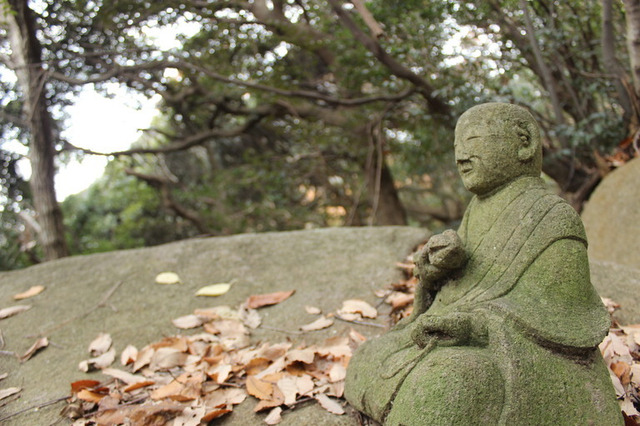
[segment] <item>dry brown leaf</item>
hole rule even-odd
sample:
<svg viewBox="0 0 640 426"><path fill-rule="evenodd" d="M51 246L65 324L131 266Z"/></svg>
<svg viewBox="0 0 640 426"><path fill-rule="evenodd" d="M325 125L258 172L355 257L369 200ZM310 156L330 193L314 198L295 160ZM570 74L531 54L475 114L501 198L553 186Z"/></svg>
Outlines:
<svg viewBox="0 0 640 426"><path fill-rule="evenodd" d="M172 381L168 384L161 387L153 391L150 395L151 399L156 400L160 400L169 397L173 395L179 395L185 386L184 384L180 382L177 379Z"/></svg>
<svg viewBox="0 0 640 426"><path fill-rule="evenodd" d="M330 327L332 324L333 326L333 320L330 319L325 317L326 316L322 316L310 324L307 324L300 327L301 330L306 332L310 331L314 331Z"/></svg>
<svg viewBox="0 0 640 426"><path fill-rule="evenodd" d="M1 309L0 310L0 319L4 319L18 314L27 310L31 309L32 305L18 305L10 307Z"/></svg>
<svg viewBox="0 0 640 426"><path fill-rule="evenodd" d="M329 379L331 383L333 383L344 380L346 376L346 368L340 364L335 363L337 364L333 364L329 370Z"/></svg>
<svg viewBox="0 0 640 426"><path fill-rule="evenodd" d="M626 385L630 383L630 378L631 368L629 364L623 361L619 361L621 362L616 362L610 365L611 371L619 378L622 385Z"/></svg>
<svg viewBox="0 0 640 426"><path fill-rule="evenodd" d="M1 400L15 394L19 393L23 389L16 387L9 387L11 388L0 389L0 400Z"/></svg>
<svg viewBox="0 0 640 426"><path fill-rule="evenodd" d="M148 346L139 351L137 355L136 359L133 366L133 372L137 372L139 370L143 367L149 364L155 352L155 348Z"/></svg>
<svg viewBox="0 0 640 426"><path fill-rule="evenodd" d="M150 361L149 368L154 371L161 370L167 370L177 366L183 366L188 358L188 355L180 350L172 347L161 347L156 350Z"/></svg>
<svg viewBox="0 0 640 426"><path fill-rule="evenodd" d="M248 376L246 382L247 393L261 400L270 400L273 392L273 386L271 383L258 379L253 376Z"/></svg>
<svg viewBox="0 0 640 426"><path fill-rule="evenodd" d="M240 315L239 311L228 306L224 305L220 305L215 307L203 309L196 309L194 312L195 315L208 319L212 320L227 319L240 320Z"/></svg>
<svg viewBox="0 0 640 426"><path fill-rule="evenodd" d="M97 369L102 369L107 367L111 365L115 360L116 352L114 348L105 353L97 357L91 358L87 360L81 361L78 366L81 371L88 372Z"/></svg>
<svg viewBox="0 0 640 426"><path fill-rule="evenodd" d="M141 376L135 375L125 371L113 368L106 368L102 370L102 374L104 374L117 379L128 385L139 383L143 382L148 380L146 378Z"/></svg>
<svg viewBox="0 0 640 426"><path fill-rule="evenodd" d="M391 305L393 309L399 309L404 307L412 303L415 295L401 292L393 292L385 298L385 302Z"/></svg>
<svg viewBox="0 0 640 426"><path fill-rule="evenodd" d="M281 414L282 412L282 408L280 407L274 407L265 418L264 420L267 425L275 425L279 424L282 420Z"/></svg>
<svg viewBox="0 0 640 426"><path fill-rule="evenodd" d="M330 398L324 394L319 394L314 397L322 407L329 412L333 414L340 415L344 414L345 412L342 406L335 400Z"/></svg>
<svg viewBox="0 0 640 426"><path fill-rule="evenodd" d="M225 414L232 412L232 410L230 409L222 408L220 409L215 409L206 413L204 417L201 419L202 423L207 424L212 420L222 416Z"/></svg>
<svg viewBox="0 0 640 426"><path fill-rule="evenodd" d="M241 318L244 324L248 327L252 329L256 329L261 323L261 319L260 315L257 310L253 309L246 309L241 312Z"/></svg>
<svg viewBox="0 0 640 426"><path fill-rule="evenodd" d="M72 393L76 393L84 389L90 389L94 388L100 384L100 382L95 380L80 380L75 382L71 383L71 387Z"/></svg>
<svg viewBox="0 0 640 426"><path fill-rule="evenodd" d="M107 352L110 348L112 344L112 340L111 336L107 333L100 333L90 344L88 348L88 352L94 357L99 356Z"/></svg>
<svg viewBox="0 0 640 426"><path fill-rule="evenodd" d="M185 408L183 412L179 416L174 419L172 426L199 426L202 420L206 414L206 408L201 406L196 407L189 407Z"/></svg>
<svg viewBox="0 0 640 426"><path fill-rule="evenodd" d="M4 373L0 374L0 381L3 380L8 377L8 373Z"/></svg>
<svg viewBox="0 0 640 426"><path fill-rule="evenodd" d="M107 395L105 394L94 391L87 389L83 389L77 393L77 398L78 398L84 401L96 403L101 402L99 401Z"/></svg>
<svg viewBox="0 0 640 426"><path fill-rule="evenodd" d="M282 393L284 397L284 403L287 405L291 405L295 403L298 392L298 386L295 377L291 376L286 376L277 381L277 386Z"/></svg>
<svg viewBox="0 0 640 426"><path fill-rule="evenodd" d="M46 337L42 337L42 338L37 339L31 347L20 357L20 362L24 362L28 360L38 351L42 349L47 347L49 343L47 338Z"/></svg>
<svg viewBox="0 0 640 426"><path fill-rule="evenodd" d="M128 345L122 352L121 356L120 361L122 365L127 365L135 362L137 358L138 354L138 351L136 347L132 345Z"/></svg>
<svg viewBox="0 0 640 426"><path fill-rule="evenodd" d="M182 329L190 329L195 328L201 326L204 322L202 318L201 318L196 315L191 314L174 319L172 322L175 327Z"/></svg>
<svg viewBox="0 0 640 426"><path fill-rule="evenodd" d="M295 293L295 289L290 291L283 291L265 294L255 295L250 296L246 301L245 304L249 309L256 309L261 307L266 306L277 304L285 300Z"/></svg>
<svg viewBox="0 0 640 426"><path fill-rule="evenodd" d="M29 289L24 292L14 295L13 298L15 300L21 300L36 296L45 290L45 287L41 285L36 285L38 286L33 286Z"/></svg>
<svg viewBox="0 0 640 426"><path fill-rule="evenodd" d="M372 306L366 302L362 300L355 299L351 299L343 302L341 309L339 309L337 313L342 316L345 316L345 314L359 314L364 317L373 319L377 317L377 310Z"/></svg>
<svg viewBox="0 0 640 426"><path fill-rule="evenodd" d="M225 382L229 377L232 370L232 366L228 364L219 364L211 368L207 371L207 375L213 379L216 383L221 384Z"/></svg>
<svg viewBox="0 0 640 426"><path fill-rule="evenodd" d="M349 335L350 339L358 346L366 341L366 337L364 336L360 333L353 329L351 329Z"/></svg>
<svg viewBox="0 0 640 426"><path fill-rule="evenodd" d="M289 351L285 357L286 363L289 364L297 361L302 362L306 364L312 364L315 356L315 352L314 348L307 348L305 349L296 349Z"/></svg>
<svg viewBox="0 0 640 426"><path fill-rule="evenodd" d="M155 381L147 380L148 381L144 381L132 384L131 385L124 388L124 392L132 392L138 389L142 388L156 384L156 382Z"/></svg>
<svg viewBox="0 0 640 426"><path fill-rule="evenodd" d="M314 306L305 305L305 310L308 314L315 315L323 313L321 312L323 311L319 308Z"/></svg>
<svg viewBox="0 0 640 426"><path fill-rule="evenodd" d="M259 373L268 367L271 362L269 359L262 357L258 357L253 359L246 363L244 368L245 372L248 376L254 375Z"/></svg>

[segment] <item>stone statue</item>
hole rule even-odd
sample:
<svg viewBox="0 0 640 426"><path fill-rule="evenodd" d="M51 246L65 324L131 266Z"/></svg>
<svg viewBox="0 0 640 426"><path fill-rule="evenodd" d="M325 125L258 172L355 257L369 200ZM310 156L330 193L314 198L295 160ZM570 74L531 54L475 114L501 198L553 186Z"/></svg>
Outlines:
<svg viewBox="0 0 640 426"><path fill-rule="evenodd" d="M458 231L448 230L431 238L416 259L416 274L419 278L413 313L381 337L364 343L353 356L347 371L345 397L353 407L385 425L452 425L463 424L506 425L609 425L624 424L609 375L597 347L606 335L610 324L608 313L590 282L585 235L579 216L567 203L547 190L541 178L542 151L538 125L526 109L511 104L489 103L471 108L460 117L455 130L455 158L464 186L475 195L466 211Z"/></svg>

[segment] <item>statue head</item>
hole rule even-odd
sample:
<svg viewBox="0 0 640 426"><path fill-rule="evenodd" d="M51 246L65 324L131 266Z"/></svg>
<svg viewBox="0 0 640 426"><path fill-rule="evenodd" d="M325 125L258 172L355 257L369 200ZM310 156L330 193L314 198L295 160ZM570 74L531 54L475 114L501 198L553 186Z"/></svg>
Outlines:
<svg viewBox="0 0 640 426"><path fill-rule="evenodd" d="M455 131L455 157L457 166L465 187L470 191L480 196L488 194L521 176L540 176L542 161L542 151L539 128L533 116L524 108L516 105L503 103L486 103L475 106L468 110L459 118Z"/></svg>

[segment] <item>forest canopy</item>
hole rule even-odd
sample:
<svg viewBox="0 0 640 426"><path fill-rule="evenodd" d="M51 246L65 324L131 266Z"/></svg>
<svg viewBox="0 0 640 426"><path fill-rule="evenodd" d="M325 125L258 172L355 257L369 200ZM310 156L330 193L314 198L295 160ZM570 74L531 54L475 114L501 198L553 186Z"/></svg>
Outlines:
<svg viewBox="0 0 640 426"><path fill-rule="evenodd" d="M202 0L153 2L141 0L0 0L0 82L3 92L0 116L0 270L74 254L153 245L188 237L344 225L417 225L435 227L456 224L468 199L457 178L452 158L453 129L457 117L471 105L488 101L512 102L529 108L542 125L545 156L544 172L578 210L604 175L638 153L640 103L640 0L563 1L547 0L422 1L378 0ZM64 111L81 89L105 92L113 83L149 97L160 96L158 116L130 150L97 153L69 143L60 133L70 122ZM111 159L104 176L86 191L57 204L53 182L56 166L69 158L103 154ZM28 181L15 166L21 156L12 148L17 142L27 147L32 173ZM157 40L158 31L173 32L180 42L168 47Z"/></svg>

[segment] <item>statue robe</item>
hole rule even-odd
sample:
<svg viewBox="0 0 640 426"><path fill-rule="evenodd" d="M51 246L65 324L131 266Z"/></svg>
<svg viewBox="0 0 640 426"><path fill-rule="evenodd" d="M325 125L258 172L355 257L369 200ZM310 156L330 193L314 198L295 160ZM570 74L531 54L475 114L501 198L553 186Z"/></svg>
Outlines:
<svg viewBox="0 0 640 426"><path fill-rule="evenodd" d="M376 420L391 425L458 424L614 424L623 422L610 379L597 347L606 335L611 320L590 282L584 230L577 214L565 201L549 192L540 178L524 177L514 181L494 194L471 201L458 231L470 258L462 274L444 285L424 315L445 317L457 314L475 315L486 330L486 338L480 343L446 346L435 336L423 350L415 345L411 337L412 324L400 324L385 335L365 343L355 352L348 369L345 396L353 406Z"/></svg>

